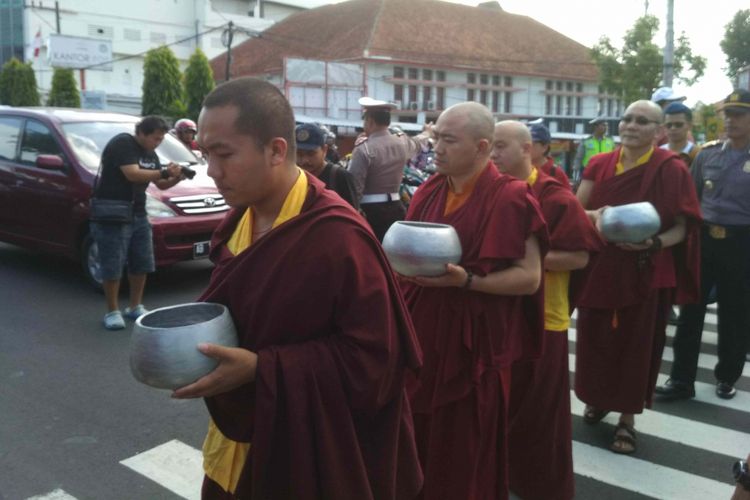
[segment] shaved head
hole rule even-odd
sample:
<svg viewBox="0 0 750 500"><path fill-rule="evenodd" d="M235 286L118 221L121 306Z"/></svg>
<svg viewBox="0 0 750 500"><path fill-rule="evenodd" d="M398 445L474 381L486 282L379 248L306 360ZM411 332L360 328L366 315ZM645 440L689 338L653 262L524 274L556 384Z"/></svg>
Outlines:
<svg viewBox="0 0 750 500"><path fill-rule="evenodd" d="M494 119L491 113L487 107L481 104L474 102L465 102L451 106L445 110L441 116L445 115L452 116L461 116L466 119L465 130L471 137L477 140L485 139L488 141L492 141L494 129Z"/></svg>
<svg viewBox="0 0 750 500"><path fill-rule="evenodd" d="M631 154L637 158L647 151L653 144L662 127L663 117L661 107L656 103L646 100L640 100L634 102L628 106L619 124L618 128L622 146L625 152Z"/></svg>
<svg viewBox="0 0 750 500"><path fill-rule="evenodd" d="M515 120L506 120L495 124L491 154L491 159L500 171L524 180L531 174L532 165L531 160L532 137L527 125Z"/></svg>
<svg viewBox="0 0 750 500"><path fill-rule="evenodd" d="M507 134L507 136L515 138L520 144L532 143L532 139L530 131L527 125L515 120L507 120L498 122L495 126L495 132L499 132L503 134Z"/></svg>
<svg viewBox="0 0 750 500"><path fill-rule="evenodd" d="M625 115L629 114L632 110L638 109L642 114L650 119L661 122L663 114L662 108L657 104L648 100L640 100L634 102L628 106L625 112Z"/></svg>

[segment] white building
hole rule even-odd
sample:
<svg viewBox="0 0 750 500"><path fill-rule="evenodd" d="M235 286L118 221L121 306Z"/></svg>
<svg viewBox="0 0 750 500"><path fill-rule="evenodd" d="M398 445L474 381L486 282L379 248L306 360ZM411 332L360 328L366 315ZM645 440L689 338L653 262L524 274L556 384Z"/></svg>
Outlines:
<svg viewBox="0 0 750 500"><path fill-rule="evenodd" d="M133 0L126 1L58 0L59 11L55 11L55 2L51 0L27 0L23 11L25 60L32 61L41 93L45 94L50 88L52 72L47 60L47 43L50 34L57 33L58 21L61 35L98 39L111 42L113 57L112 71L103 71L95 67L82 71L74 71L80 89L95 95L106 93L106 109L140 114L143 59L147 50L168 44L184 69L191 54L198 46L211 58L225 51L222 36L230 20L238 30L234 32L233 47L248 39L248 34L259 33L281 19L304 8L305 2L300 0L267 1L249 0ZM37 32L41 33L41 49L37 57L32 56Z"/></svg>

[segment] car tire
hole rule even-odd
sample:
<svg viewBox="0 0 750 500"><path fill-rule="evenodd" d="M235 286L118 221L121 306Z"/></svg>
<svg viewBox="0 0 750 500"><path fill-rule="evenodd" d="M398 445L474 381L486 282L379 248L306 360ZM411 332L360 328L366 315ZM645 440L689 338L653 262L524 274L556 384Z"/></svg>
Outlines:
<svg viewBox="0 0 750 500"><path fill-rule="evenodd" d="M98 258L98 247L89 233L84 238L81 248L81 263L84 275L89 283L99 292L103 292L100 266Z"/></svg>

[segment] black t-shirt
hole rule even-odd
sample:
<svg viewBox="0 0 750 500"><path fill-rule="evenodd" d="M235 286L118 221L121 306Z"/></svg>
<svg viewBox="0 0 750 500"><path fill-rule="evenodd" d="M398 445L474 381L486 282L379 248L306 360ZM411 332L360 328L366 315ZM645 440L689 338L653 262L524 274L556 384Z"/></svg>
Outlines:
<svg viewBox="0 0 750 500"><path fill-rule="evenodd" d="M133 183L127 180L121 169L124 165L137 164L141 169L154 170L160 170L160 164L159 159L155 152L150 152L143 149L130 133L121 133L110 140L105 147L101 159L102 165L96 193L97 197L106 199L127 200L134 200L134 213L138 215L145 215L145 203L146 197L145 192L149 183Z"/></svg>
<svg viewBox="0 0 750 500"><path fill-rule="evenodd" d="M319 179L326 184L327 188L334 191L357 210L359 209L359 205L355 188L353 175L346 169L338 165L328 162L321 173Z"/></svg>

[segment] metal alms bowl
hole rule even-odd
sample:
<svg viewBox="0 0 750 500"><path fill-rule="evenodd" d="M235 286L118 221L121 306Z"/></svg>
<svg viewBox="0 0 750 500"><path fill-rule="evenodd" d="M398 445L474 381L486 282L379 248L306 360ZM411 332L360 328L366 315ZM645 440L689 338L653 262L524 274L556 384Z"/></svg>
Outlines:
<svg viewBox="0 0 750 500"><path fill-rule="evenodd" d="M640 243L654 235L659 231L661 223L660 217L654 206L649 202L634 203L610 207L604 210L601 216L601 233L606 240L616 243Z"/></svg>
<svg viewBox="0 0 750 500"><path fill-rule="evenodd" d="M408 221L397 221L389 228L384 237L382 245L388 259L393 269L398 273L405 276L437 276L445 274L445 265L449 263L456 264L460 261L462 254L461 244L457 233L451 225Z"/></svg>
<svg viewBox="0 0 750 500"><path fill-rule="evenodd" d="M229 311L224 305L213 303L187 303L154 310L138 318L135 323L131 339L130 354L130 366L133 376L139 381L150 386L163 389L174 389L190 384L215 369L219 362L197 351L198 343L211 343L229 347L236 347L238 343L237 333Z"/></svg>

